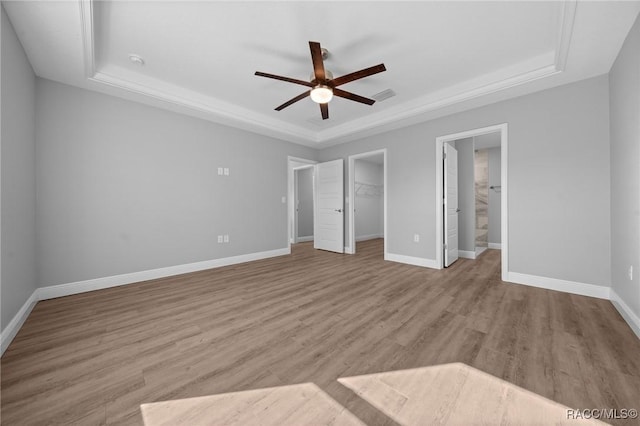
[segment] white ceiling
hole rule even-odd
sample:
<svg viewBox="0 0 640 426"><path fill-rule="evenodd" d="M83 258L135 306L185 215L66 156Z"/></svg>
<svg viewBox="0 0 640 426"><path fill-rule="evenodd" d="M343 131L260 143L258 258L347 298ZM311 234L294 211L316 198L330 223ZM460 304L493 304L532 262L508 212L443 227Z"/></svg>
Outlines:
<svg viewBox="0 0 640 426"><path fill-rule="evenodd" d="M495 2L396 2L368 1L340 2L200 1L196 2L136 1L97 2L85 0L60 2L56 1L3 2L37 76L161 107L286 140L320 148L508 98L607 73L640 9L640 2L511 1ZM329 104L330 120L321 121L319 107L307 98L277 113L273 108L306 90L302 86L254 76L256 70L308 81L312 69L308 41L318 41L331 52L324 66L338 76L384 62L388 71L344 85L343 89L368 97L390 88L398 95L370 106L336 98ZM140 54L146 62L142 67L129 62L129 54Z"/></svg>
<svg viewBox="0 0 640 426"><path fill-rule="evenodd" d="M501 132L497 132L489 133L474 137L474 148L477 150L501 147Z"/></svg>

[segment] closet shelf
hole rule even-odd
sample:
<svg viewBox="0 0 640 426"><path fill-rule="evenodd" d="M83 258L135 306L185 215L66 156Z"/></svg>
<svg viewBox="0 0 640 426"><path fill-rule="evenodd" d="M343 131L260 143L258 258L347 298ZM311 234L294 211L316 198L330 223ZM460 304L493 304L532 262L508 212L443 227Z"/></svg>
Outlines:
<svg viewBox="0 0 640 426"><path fill-rule="evenodd" d="M383 195L383 185L379 184L372 184L363 182L355 181L355 195L359 197L379 197Z"/></svg>

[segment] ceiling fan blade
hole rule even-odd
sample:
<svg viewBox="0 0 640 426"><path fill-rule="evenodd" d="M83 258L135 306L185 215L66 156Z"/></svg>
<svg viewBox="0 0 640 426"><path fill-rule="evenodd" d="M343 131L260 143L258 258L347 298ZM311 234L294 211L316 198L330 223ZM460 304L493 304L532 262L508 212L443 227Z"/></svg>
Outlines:
<svg viewBox="0 0 640 426"><path fill-rule="evenodd" d="M375 100L364 97L353 93L349 92L336 88L333 89L333 94L336 96L362 103L369 105L375 104Z"/></svg>
<svg viewBox="0 0 640 426"><path fill-rule="evenodd" d="M275 108L276 111L279 111L291 105L296 102L309 96L311 91L307 91L295 97L281 105Z"/></svg>
<svg viewBox="0 0 640 426"><path fill-rule="evenodd" d="M331 84L335 87L339 86L343 84L369 76L375 74L386 71L384 64L380 64L375 66L360 70L331 80Z"/></svg>
<svg viewBox="0 0 640 426"><path fill-rule="evenodd" d="M323 63L322 52L320 43L310 41L309 43L314 69L315 80L322 81L326 79L325 71Z"/></svg>
<svg viewBox="0 0 640 426"><path fill-rule="evenodd" d="M309 87L314 87L312 86L314 85L309 82L301 80L270 74L257 71L256 70L255 75L258 76L265 77L283 81L302 85Z"/></svg>
<svg viewBox="0 0 640 426"><path fill-rule="evenodd" d="M328 119L329 117L328 107L328 103L322 103L318 105L320 105L320 108L323 120Z"/></svg>

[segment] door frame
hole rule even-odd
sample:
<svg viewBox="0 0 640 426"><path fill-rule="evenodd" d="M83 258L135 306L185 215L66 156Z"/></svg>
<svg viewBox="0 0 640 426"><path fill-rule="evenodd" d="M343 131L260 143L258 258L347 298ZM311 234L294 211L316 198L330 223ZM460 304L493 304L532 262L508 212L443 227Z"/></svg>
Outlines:
<svg viewBox="0 0 640 426"><path fill-rule="evenodd" d="M435 157L436 165L436 189L435 194L436 216L436 264L438 269L443 269L443 169L443 145L447 142L482 135L499 131L501 135L501 249L502 270L501 273L503 282L507 280L509 251L508 250L509 243L508 234L508 123L504 123L442 136L436 138L436 153Z"/></svg>
<svg viewBox="0 0 640 426"><path fill-rule="evenodd" d="M291 242L295 244L299 242L298 231L298 225L299 221L298 214L299 212L297 206L298 206L299 188L297 174L298 171L308 169L312 169L312 201L314 205L312 209L312 213L315 221L315 172L313 164L307 164L305 165L293 167L293 178L294 182L293 199L293 209L292 213L293 223L293 228L292 226L293 233L291 237ZM307 239L303 241L313 241L308 239Z"/></svg>
<svg viewBox="0 0 640 426"><path fill-rule="evenodd" d="M306 165L310 165L311 166L317 164L317 161L291 156L287 156L287 223L287 239L289 251L293 242L294 210L295 209L294 200L295 196L294 191L294 168ZM300 163L302 164L295 165L292 163ZM314 197L314 205L315 203L315 195ZM315 178L315 172L314 174L314 180ZM314 209L315 211L315 204Z"/></svg>
<svg viewBox="0 0 640 426"><path fill-rule="evenodd" d="M386 260L388 256L387 245L387 195L388 191L387 180L388 173L387 160L387 148L351 155L348 158L348 195L347 202L348 206L347 210L349 229L349 246L345 246L345 253L352 254L356 254L355 229L355 160L362 159L376 155L383 154L383 235L384 259Z"/></svg>

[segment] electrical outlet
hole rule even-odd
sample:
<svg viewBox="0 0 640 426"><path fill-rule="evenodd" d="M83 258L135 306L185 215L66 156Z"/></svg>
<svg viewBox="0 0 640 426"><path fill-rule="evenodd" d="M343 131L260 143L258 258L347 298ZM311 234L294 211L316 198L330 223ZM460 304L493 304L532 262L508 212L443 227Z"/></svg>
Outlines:
<svg viewBox="0 0 640 426"><path fill-rule="evenodd" d="M628 274L629 280L633 280L633 265L629 266Z"/></svg>
<svg viewBox="0 0 640 426"><path fill-rule="evenodd" d="M219 175L223 175L223 169L222 167L218 167L217 170L217 174Z"/></svg>
<svg viewBox="0 0 640 426"><path fill-rule="evenodd" d="M223 243L223 237L222 235L218 235L217 238L217 242L219 243Z"/></svg>
<svg viewBox="0 0 640 426"><path fill-rule="evenodd" d="M225 176L229 176L229 168L224 168L224 174Z"/></svg>
<svg viewBox="0 0 640 426"><path fill-rule="evenodd" d="M223 239L224 241L224 243L229 243L229 235L224 235Z"/></svg>
<svg viewBox="0 0 640 426"><path fill-rule="evenodd" d="M420 235L418 234L414 234L413 239L414 242L417 243L420 241Z"/></svg>
<svg viewBox="0 0 640 426"><path fill-rule="evenodd" d="M281 202L282 204L286 204L286 196L282 196L281 198Z"/></svg>

